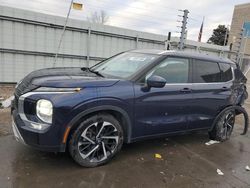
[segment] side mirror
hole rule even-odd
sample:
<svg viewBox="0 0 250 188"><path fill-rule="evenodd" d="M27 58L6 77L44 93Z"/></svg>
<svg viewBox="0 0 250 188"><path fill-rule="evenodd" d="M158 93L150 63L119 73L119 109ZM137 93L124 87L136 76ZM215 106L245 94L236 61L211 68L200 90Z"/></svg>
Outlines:
<svg viewBox="0 0 250 188"><path fill-rule="evenodd" d="M153 75L154 76L150 76L147 80L147 85L150 89L150 87L160 88L164 87L166 83L166 79L163 79L165 78L159 76Z"/></svg>

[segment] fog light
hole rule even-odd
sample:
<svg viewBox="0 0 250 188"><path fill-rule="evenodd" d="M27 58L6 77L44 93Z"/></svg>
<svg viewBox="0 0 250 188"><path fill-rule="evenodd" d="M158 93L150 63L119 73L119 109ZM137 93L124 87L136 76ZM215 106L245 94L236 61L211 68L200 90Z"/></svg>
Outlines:
<svg viewBox="0 0 250 188"><path fill-rule="evenodd" d="M37 116L43 121L47 123L52 123L53 110L53 106L51 102L49 100L41 99L38 102L37 100L36 110Z"/></svg>
<svg viewBox="0 0 250 188"><path fill-rule="evenodd" d="M46 124L32 123L30 124L33 129L40 130L44 130L50 126L51 125Z"/></svg>

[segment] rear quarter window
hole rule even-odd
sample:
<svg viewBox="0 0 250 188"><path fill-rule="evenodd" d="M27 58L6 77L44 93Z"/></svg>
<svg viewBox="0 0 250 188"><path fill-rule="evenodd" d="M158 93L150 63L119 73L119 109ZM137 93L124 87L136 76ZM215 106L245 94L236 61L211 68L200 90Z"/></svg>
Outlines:
<svg viewBox="0 0 250 188"><path fill-rule="evenodd" d="M230 65L225 63L219 63L219 64L221 71L221 80L222 82L226 82L232 80L233 78L232 70Z"/></svg>

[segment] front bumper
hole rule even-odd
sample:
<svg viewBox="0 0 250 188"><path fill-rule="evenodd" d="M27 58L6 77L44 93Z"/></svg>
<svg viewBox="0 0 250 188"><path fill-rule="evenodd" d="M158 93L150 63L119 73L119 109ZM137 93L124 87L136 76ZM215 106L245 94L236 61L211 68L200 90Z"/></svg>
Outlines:
<svg viewBox="0 0 250 188"><path fill-rule="evenodd" d="M14 135L17 141L25 145L27 144L25 143L23 138L20 133L13 119L12 121L12 127Z"/></svg>
<svg viewBox="0 0 250 188"><path fill-rule="evenodd" d="M64 152L66 147L65 134L69 123L74 116L67 116L72 105L73 106L79 103L75 98L76 96L81 97L80 93L76 93L76 95L72 95L72 92L34 92L30 91L21 95L15 95L15 99L13 100L11 110L17 136L17 138L21 138L25 144L33 147L40 150L55 152ZM48 124L39 119L36 114L36 102L41 99L45 99L51 101L53 105L53 117L52 124ZM68 101L64 99L67 97ZM66 102L66 104L62 103Z"/></svg>
<svg viewBox="0 0 250 188"><path fill-rule="evenodd" d="M31 146L32 148L44 151L53 152L64 152L65 150L65 144L57 143L55 143L55 139L54 141L55 136L53 132L48 130L47 132L41 132L31 129L28 125L27 127L27 122L23 121L20 116L17 112L18 111L14 109L12 112L12 116L13 120L12 125L14 135L17 141L25 145Z"/></svg>

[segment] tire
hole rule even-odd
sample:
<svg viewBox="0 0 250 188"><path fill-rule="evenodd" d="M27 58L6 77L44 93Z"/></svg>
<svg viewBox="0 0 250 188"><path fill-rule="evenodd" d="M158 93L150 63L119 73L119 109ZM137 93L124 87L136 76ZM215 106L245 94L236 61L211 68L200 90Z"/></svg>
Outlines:
<svg viewBox="0 0 250 188"><path fill-rule="evenodd" d="M80 165L84 167L94 167L106 164L108 162L119 152L123 144L123 130L121 126L120 122L111 115L102 113L103 114L97 114L92 116L87 119L82 121L74 132L73 132L69 142L69 151L72 158Z"/></svg>
<svg viewBox="0 0 250 188"><path fill-rule="evenodd" d="M224 141L228 140L230 137L232 133L234 127L235 119L235 110L233 109L227 109L229 110L225 110L222 114L221 112L218 117L216 117L214 126L212 130L212 131L209 132L209 136L211 140Z"/></svg>

